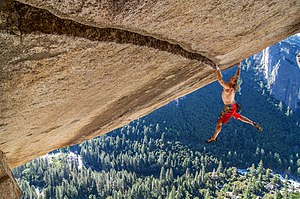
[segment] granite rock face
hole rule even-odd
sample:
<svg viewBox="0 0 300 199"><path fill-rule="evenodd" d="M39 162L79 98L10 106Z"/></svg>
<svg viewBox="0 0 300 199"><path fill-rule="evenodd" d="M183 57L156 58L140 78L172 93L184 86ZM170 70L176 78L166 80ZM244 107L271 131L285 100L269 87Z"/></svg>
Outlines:
<svg viewBox="0 0 300 199"><path fill-rule="evenodd" d="M300 111L300 68L297 63L297 55L300 54L300 34L290 37L274 45L273 45L254 55L247 60L247 64L252 70L257 80L265 83L265 90L272 90L272 94L276 99L280 101L294 111Z"/></svg>
<svg viewBox="0 0 300 199"><path fill-rule="evenodd" d="M6 159L4 154L1 150L0 153L0 199L16 199L21 198L22 194L20 189L17 184L13 176Z"/></svg>
<svg viewBox="0 0 300 199"><path fill-rule="evenodd" d="M119 1L79 0L75 1L65 0L60 1L28 0L17 1L5 0L0 3L0 138L0 149L6 154L10 167L15 167L48 152L68 145L72 145L108 132L144 115L164 105L172 100L191 92L216 80L214 69L216 63L223 69L228 68L252 54L288 36L300 31L300 1L273 0L264 2L258 1L167 1L154 0L150 1Z"/></svg>

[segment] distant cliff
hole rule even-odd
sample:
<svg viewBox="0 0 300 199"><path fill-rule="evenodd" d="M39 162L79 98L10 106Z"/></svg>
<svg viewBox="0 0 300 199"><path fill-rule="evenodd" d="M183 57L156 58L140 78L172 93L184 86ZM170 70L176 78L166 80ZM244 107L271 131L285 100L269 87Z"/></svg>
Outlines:
<svg viewBox="0 0 300 199"><path fill-rule="evenodd" d="M300 34L297 34L273 45L254 55L247 60L248 65L254 72L259 81L263 81L267 89L271 90L271 92L275 97L293 110L299 111L300 107L300 66L297 62L297 56L300 52Z"/></svg>

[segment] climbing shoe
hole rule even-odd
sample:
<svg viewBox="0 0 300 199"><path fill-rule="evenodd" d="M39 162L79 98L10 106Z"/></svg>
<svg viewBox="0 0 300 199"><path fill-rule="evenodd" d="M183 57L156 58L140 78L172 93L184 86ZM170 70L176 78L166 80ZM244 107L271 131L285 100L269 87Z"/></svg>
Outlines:
<svg viewBox="0 0 300 199"><path fill-rule="evenodd" d="M260 131L263 131L263 127L258 124L254 122L253 121L253 126Z"/></svg>
<svg viewBox="0 0 300 199"><path fill-rule="evenodd" d="M217 141L217 137L216 139L214 139L211 137L206 141L207 143L216 142Z"/></svg>

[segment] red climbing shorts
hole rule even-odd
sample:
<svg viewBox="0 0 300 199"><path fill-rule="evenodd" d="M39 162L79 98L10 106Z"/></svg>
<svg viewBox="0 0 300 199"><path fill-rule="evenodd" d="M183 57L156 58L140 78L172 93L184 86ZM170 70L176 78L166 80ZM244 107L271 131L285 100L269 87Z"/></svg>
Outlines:
<svg viewBox="0 0 300 199"><path fill-rule="evenodd" d="M233 118L238 119L240 118L240 114L238 113L237 112L237 104L236 103L229 105L225 105L223 108L222 112L219 118L218 117L218 122L220 122L224 124L225 124L229 121L231 117L235 117Z"/></svg>

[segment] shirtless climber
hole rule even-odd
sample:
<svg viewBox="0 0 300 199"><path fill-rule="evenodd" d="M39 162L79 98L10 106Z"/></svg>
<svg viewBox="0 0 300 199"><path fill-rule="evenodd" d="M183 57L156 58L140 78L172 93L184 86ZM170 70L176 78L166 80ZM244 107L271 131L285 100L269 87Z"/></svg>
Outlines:
<svg viewBox="0 0 300 199"><path fill-rule="evenodd" d="M252 121L245 117L240 114L240 107L235 101L235 94L239 88L239 84L238 83L240 77L241 67L239 63L236 75L230 78L229 77L228 83L224 82L222 79L222 75L218 65L216 71L218 81L221 85L223 88L222 94L222 98L224 105L222 112L219 118L218 117L216 128L213 136L208 139L207 142L208 143L217 141L217 137L220 132L222 128L222 125L227 123L231 117L238 119L243 122L250 124L256 128L260 131L264 130L263 129L260 125Z"/></svg>

